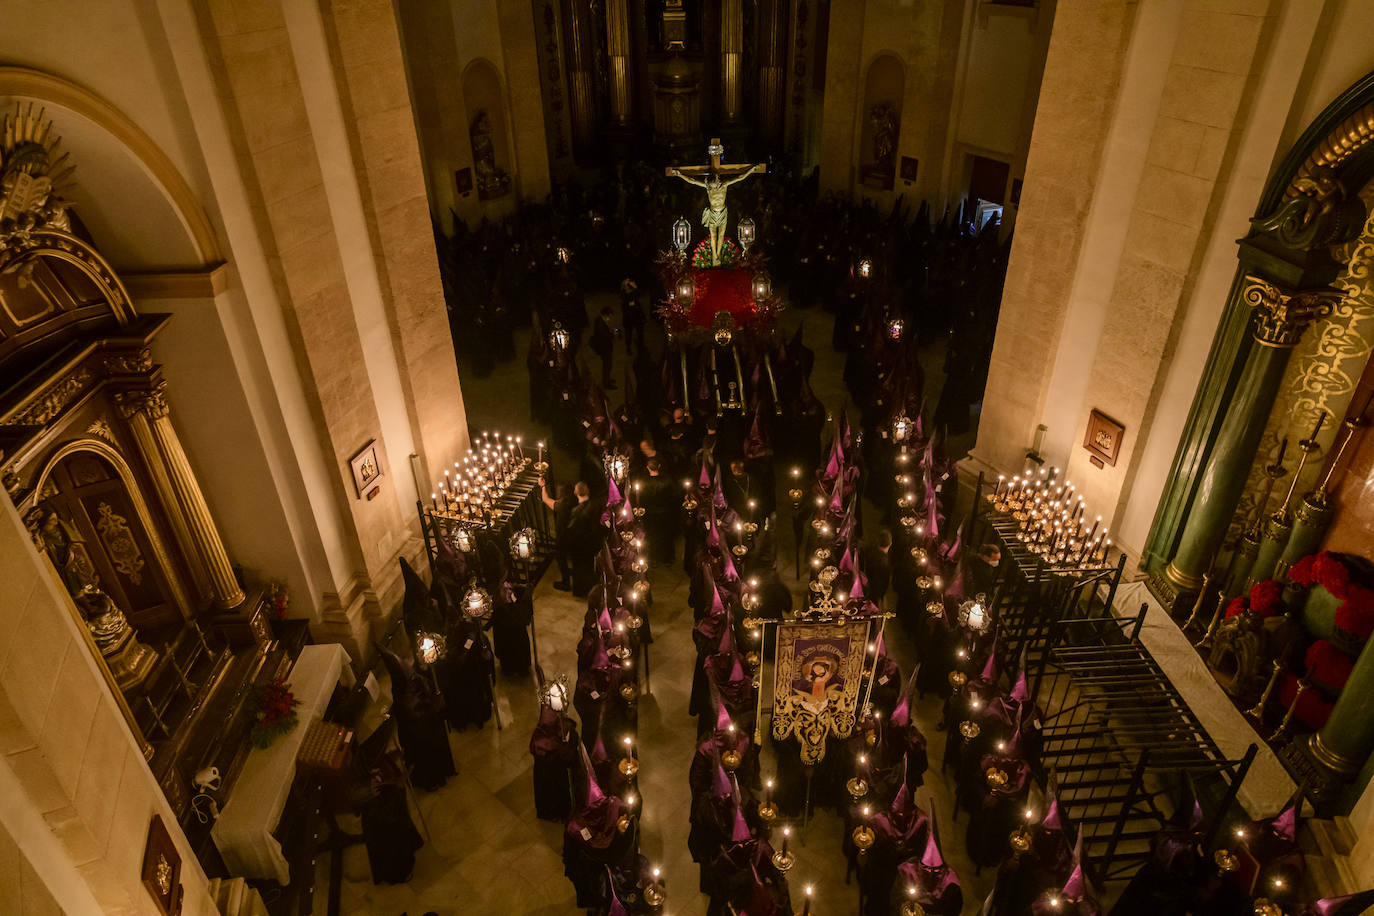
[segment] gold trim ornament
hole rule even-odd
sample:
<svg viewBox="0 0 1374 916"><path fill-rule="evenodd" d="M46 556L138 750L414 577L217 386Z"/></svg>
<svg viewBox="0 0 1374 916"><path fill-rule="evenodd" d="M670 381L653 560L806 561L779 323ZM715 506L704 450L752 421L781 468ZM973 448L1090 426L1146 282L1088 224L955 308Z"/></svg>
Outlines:
<svg viewBox="0 0 1374 916"><path fill-rule="evenodd" d="M60 147L61 138L53 134L51 121L46 119L44 110L31 104L18 106L0 122L0 250L27 248L33 246L32 234L43 230L72 231L67 211L71 204L67 197L74 184L72 177L74 167Z"/></svg>

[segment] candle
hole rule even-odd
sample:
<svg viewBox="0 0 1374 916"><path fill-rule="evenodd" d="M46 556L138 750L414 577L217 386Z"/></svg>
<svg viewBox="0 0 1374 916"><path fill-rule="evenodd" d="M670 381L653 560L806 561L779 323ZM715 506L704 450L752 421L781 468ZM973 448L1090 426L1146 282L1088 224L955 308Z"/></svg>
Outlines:
<svg viewBox="0 0 1374 916"><path fill-rule="evenodd" d="M1315 441L1323 426L1327 416L1327 412L1323 409L1319 414L1312 432L1309 437L1309 441Z"/></svg>
<svg viewBox="0 0 1374 916"><path fill-rule="evenodd" d="M802 912L802 916L810 916L811 902L814 890L813 886L807 885L805 889L805 898L804 907Z"/></svg>
<svg viewBox="0 0 1374 916"><path fill-rule="evenodd" d="M790 826L784 826L782 831L783 837L781 853L784 858L788 856L788 850L790 835Z"/></svg>
<svg viewBox="0 0 1374 916"><path fill-rule="evenodd" d="M770 802L773 785L773 780L770 778L765 781L764 786L764 803L766 806Z"/></svg>

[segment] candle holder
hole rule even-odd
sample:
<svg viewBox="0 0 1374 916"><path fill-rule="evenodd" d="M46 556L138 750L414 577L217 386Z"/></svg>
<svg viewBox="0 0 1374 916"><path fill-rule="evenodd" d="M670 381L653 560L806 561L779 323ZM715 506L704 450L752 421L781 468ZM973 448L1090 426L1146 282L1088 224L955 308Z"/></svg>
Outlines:
<svg viewBox="0 0 1374 916"><path fill-rule="evenodd" d="M900 916L925 916L926 912L920 903L913 898L917 890L913 887L908 889L908 899L903 901L900 908Z"/></svg>
<svg viewBox="0 0 1374 916"><path fill-rule="evenodd" d="M873 830L865 824L861 824L852 831L851 838L860 858L863 859L876 840L876 836Z"/></svg>
<svg viewBox="0 0 1374 916"><path fill-rule="evenodd" d="M666 890L659 869L655 868L653 872L652 880L643 886L642 893L644 902L651 907L660 908L666 899Z"/></svg>
<svg viewBox="0 0 1374 916"><path fill-rule="evenodd" d="M1272 663L1272 674L1256 704L1250 709L1245 711L1245 715L1262 722L1264 711L1277 684L1280 675L1283 669L1282 661L1276 659Z"/></svg>
<svg viewBox="0 0 1374 916"><path fill-rule="evenodd" d="M948 679L949 683L957 690L963 687L967 682L967 675L963 672L956 669L949 672Z"/></svg>
<svg viewBox="0 0 1374 916"><path fill-rule="evenodd" d="M1213 574L1210 568L1203 574L1202 583L1191 614L1180 629L1186 633L1202 615L1207 593L1213 578Z"/></svg>
<svg viewBox="0 0 1374 916"><path fill-rule="evenodd" d="M759 802L757 809L759 819L766 825L770 825L775 822L779 814L779 810L775 803L768 801Z"/></svg>
<svg viewBox="0 0 1374 916"><path fill-rule="evenodd" d="M1310 681L1305 677L1298 681L1295 694L1279 726L1269 739L1272 744L1283 738L1287 737L1293 719L1296 713L1296 709L1304 693L1312 686Z"/></svg>
<svg viewBox="0 0 1374 916"><path fill-rule="evenodd" d="M926 603L926 613L931 617L943 617L945 613L945 607L943 601L939 600L933 600Z"/></svg>
<svg viewBox="0 0 1374 916"><path fill-rule="evenodd" d="M1253 907L1254 916L1284 916L1283 910L1280 906L1266 898L1261 897L1255 899Z"/></svg>
<svg viewBox="0 0 1374 916"><path fill-rule="evenodd" d="M1226 604L1226 596L1224 590L1218 597L1218 602L1210 623L1203 637L1194 645L1199 649L1205 651L1211 647L1215 633L1221 622Z"/></svg>
<svg viewBox="0 0 1374 916"><path fill-rule="evenodd" d="M967 740L972 740L978 737L981 732L981 728L979 724L971 720L964 720L959 727L960 734Z"/></svg>
<svg viewBox="0 0 1374 916"><path fill-rule="evenodd" d="M730 772L736 771L742 763L742 756L738 750L731 748L721 753L721 762L724 769Z"/></svg>
<svg viewBox="0 0 1374 916"><path fill-rule="evenodd" d="M1024 826L1018 828L1011 833L1009 837L1009 843L1015 856L1025 853L1031 848L1032 842L1032 837L1028 830Z"/></svg>
<svg viewBox="0 0 1374 916"><path fill-rule="evenodd" d="M1235 871L1238 867L1238 860L1236 856L1227 849L1223 847L1216 850L1213 855L1213 860L1218 869L1218 873L1222 875Z"/></svg>
<svg viewBox="0 0 1374 916"><path fill-rule="evenodd" d="M869 786L866 780L856 775L846 781L846 789L855 802L867 795L869 791Z"/></svg>
<svg viewBox="0 0 1374 916"><path fill-rule="evenodd" d="M786 838L783 849L775 852L771 859L774 868L784 875L795 865L795 856L786 850Z"/></svg>

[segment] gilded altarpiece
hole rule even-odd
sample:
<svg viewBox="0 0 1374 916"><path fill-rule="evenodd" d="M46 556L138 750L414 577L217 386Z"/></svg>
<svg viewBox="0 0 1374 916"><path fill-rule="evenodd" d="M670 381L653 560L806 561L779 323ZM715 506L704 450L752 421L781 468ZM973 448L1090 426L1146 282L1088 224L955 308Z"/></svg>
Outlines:
<svg viewBox="0 0 1374 916"><path fill-rule="evenodd" d="M1244 496L1227 533L1228 542L1237 538L1242 522L1253 517L1256 500L1263 491L1264 465L1270 464L1282 438L1289 440L1286 463L1291 474L1297 441L1309 435L1323 411L1326 417L1316 440L1320 449L1304 467L1294 491L1299 498L1313 488L1322 469L1322 459L1328 453L1374 347L1374 206L1357 240L1333 251L1333 257L1346 265L1332 285L1345 294L1327 317L1315 323L1305 334L1291 357L1266 427L1259 454L1249 472ZM1265 512L1275 511L1289 489L1291 475L1273 489ZM1374 184L1360 194L1367 204L1374 200Z"/></svg>
<svg viewBox="0 0 1374 916"><path fill-rule="evenodd" d="M172 808L187 824L194 772L207 765L220 768L226 792L246 752L254 684L284 672L290 660L274 639L261 593L242 589L178 436L164 395L167 383L151 349L170 316L138 314L119 279L67 213L72 172L50 122L30 106L5 115L0 126L0 481L71 601L71 611Z"/></svg>

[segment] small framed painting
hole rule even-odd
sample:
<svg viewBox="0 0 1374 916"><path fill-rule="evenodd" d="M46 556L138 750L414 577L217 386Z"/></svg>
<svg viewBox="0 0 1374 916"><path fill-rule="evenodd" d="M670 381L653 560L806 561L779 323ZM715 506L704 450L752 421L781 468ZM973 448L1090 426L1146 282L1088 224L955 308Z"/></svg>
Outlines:
<svg viewBox="0 0 1374 916"><path fill-rule="evenodd" d="M365 493L371 489L381 476L380 465L375 446L375 440L371 440L363 449L350 459L350 466L358 498L362 498Z"/></svg>
<svg viewBox="0 0 1374 916"><path fill-rule="evenodd" d="M141 881L156 903L160 911L168 916L178 916L182 907L182 887L180 883L181 858L170 835L162 821L160 815L154 815L149 829L141 871Z"/></svg>
<svg viewBox="0 0 1374 916"><path fill-rule="evenodd" d="M456 190L459 195L465 196L473 191L473 175L471 167L465 167L455 171L455 182Z"/></svg>
<svg viewBox="0 0 1374 916"><path fill-rule="evenodd" d="M1124 426L1096 409L1092 409L1088 420L1083 446L1090 454L1092 463L1097 466L1115 466L1119 456L1124 430Z"/></svg>
<svg viewBox="0 0 1374 916"><path fill-rule="evenodd" d="M918 161L915 157L902 156L900 162L900 175L901 179L908 182L912 182L916 180L918 171Z"/></svg>

